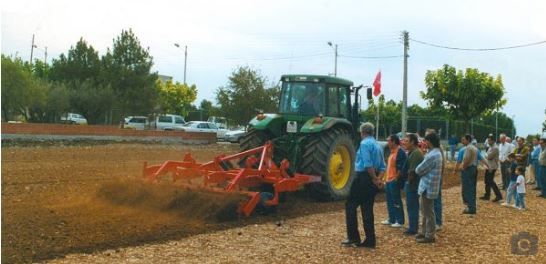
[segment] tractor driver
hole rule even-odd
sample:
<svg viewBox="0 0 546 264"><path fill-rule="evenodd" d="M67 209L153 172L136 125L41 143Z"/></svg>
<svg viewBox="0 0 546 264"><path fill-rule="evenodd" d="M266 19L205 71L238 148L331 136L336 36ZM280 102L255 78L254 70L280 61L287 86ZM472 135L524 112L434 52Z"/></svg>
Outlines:
<svg viewBox="0 0 546 264"><path fill-rule="evenodd" d="M321 111L321 101L319 87L308 87L310 86L306 87L304 96L303 101L300 105L299 108L299 112L304 115L310 115L314 116L319 114Z"/></svg>

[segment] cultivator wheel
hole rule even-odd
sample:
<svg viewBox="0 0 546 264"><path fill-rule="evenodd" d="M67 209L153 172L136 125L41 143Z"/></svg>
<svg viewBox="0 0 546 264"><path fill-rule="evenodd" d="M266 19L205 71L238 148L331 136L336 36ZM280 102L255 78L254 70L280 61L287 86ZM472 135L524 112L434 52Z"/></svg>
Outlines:
<svg viewBox="0 0 546 264"><path fill-rule="evenodd" d="M321 182L312 184L306 186L312 197L318 200L323 201L337 200L344 199L348 196L351 184L355 175L354 171L355 151L352 138L347 130L335 128L323 132L310 138L303 151L303 159L299 170L304 174L317 175L323 176Z"/></svg>

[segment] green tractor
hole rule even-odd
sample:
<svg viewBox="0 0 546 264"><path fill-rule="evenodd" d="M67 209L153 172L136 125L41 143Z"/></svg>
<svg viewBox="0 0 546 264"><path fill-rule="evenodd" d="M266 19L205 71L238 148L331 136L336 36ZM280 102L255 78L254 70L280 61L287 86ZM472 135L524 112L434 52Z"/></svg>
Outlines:
<svg viewBox="0 0 546 264"><path fill-rule="evenodd" d="M348 196L351 184L355 176L354 169L355 152L360 141L360 134L358 130L361 122L359 112L359 90L362 86L353 87L353 82L345 79L328 76L312 75L283 75L281 79L282 85L279 107L277 113L260 113L249 122L247 133L241 141L241 150L246 150L261 146L270 139L274 147L274 160L278 163L283 159L290 160L290 171L311 175L321 176L321 183L310 184L308 188L312 197L323 201L344 199ZM355 96L354 101L351 105L351 95ZM372 94L368 90L368 97Z"/></svg>

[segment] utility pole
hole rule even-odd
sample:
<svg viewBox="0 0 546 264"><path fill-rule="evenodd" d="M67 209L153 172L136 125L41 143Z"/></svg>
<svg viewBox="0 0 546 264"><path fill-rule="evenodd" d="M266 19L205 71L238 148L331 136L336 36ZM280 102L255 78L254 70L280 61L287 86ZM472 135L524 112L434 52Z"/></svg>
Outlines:
<svg viewBox="0 0 546 264"><path fill-rule="evenodd" d="M337 77L337 66L338 50L338 46L337 44L333 44L333 43L329 41L327 44L332 47L334 48L335 56L335 63L334 72L334 76Z"/></svg>
<svg viewBox="0 0 546 264"><path fill-rule="evenodd" d="M30 63L32 66L33 54L33 49L37 47L34 43L34 42L35 37L33 33L32 37L31 52L30 59Z"/></svg>
<svg viewBox="0 0 546 264"><path fill-rule="evenodd" d="M184 77L183 82L184 80L184 84L186 84L186 74L187 58L187 45L185 45L185 51L184 55L185 53L184 68Z"/></svg>
<svg viewBox="0 0 546 264"><path fill-rule="evenodd" d="M47 45L45 48L44 59L44 64L46 68L47 66Z"/></svg>
<svg viewBox="0 0 546 264"><path fill-rule="evenodd" d="M403 95L402 116L402 135L405 136L407 131L407 66L408 60L409 54L408 56L409 44L409 34L406 30L402 32L403 37L404 49L404 56L403 77Z"/></svg>

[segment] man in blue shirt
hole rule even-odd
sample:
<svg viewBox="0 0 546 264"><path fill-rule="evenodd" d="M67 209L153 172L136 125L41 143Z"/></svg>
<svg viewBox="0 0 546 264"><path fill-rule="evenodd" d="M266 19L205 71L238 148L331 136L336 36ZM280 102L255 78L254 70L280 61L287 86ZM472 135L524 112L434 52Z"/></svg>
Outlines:
<svg viewBox="0 0 546 264"><path fill-rule="evenodd" d="M362 140L356 154L355 167L356 177L352 183L348 199L347 199L345 208L347 232L347 240L343 241L341 245L348 246L355 246L360 247L375 248L376 242L374 223L374 214L373 209L375 197L378 189L383 187L381 177L385 170L385 164L383 156L383 151L373 136L375 128L372 123L366 122L360 126L361 136ZM357 225L357 207L361 208L363 222L366 239L361 243L360 236Z"/></svg>
<svg viewBox="0 0 546 264"><path fill-rule="evenodd" d="M540 138L537 137L533 138L533 140L534 150L531 152L530 159L533 170L535 176L536 188L539 189L542 187L541 180L540 166L538 162L538 159L542 149L539 143L539 139Z"/></svg>

